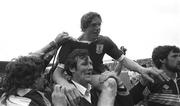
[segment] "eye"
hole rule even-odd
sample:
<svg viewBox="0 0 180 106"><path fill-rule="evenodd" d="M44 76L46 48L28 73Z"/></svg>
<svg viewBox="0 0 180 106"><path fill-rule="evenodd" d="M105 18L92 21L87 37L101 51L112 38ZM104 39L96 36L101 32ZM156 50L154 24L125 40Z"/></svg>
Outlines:
<svg viewBox="0 0 180 106"><path fill-rule="evenodd" d="M96 25L96 23L91 24L94 28Z"/></svg>

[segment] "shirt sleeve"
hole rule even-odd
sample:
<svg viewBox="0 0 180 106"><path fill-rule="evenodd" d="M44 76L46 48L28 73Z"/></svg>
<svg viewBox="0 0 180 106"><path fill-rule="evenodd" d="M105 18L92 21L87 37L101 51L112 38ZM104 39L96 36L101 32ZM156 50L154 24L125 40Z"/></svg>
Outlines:
<svg viewBox="0 0 180 106"><path fill-rule="evenodd" d="M116 59L116 60L120 58L123 53L117 46L110 38L106 36L105 38L107 43L106 42L107 48L106 49L106 53L114 59Z"/></svg>
<svg viewBox="0 0 180 106"><path fill-rule="evenodd" d="M65 62L68 56L72 51L72 47L71 43L67 43L63 45L62 46L59 52L58 57L58 63L63 64L65 64Z"/></svg>

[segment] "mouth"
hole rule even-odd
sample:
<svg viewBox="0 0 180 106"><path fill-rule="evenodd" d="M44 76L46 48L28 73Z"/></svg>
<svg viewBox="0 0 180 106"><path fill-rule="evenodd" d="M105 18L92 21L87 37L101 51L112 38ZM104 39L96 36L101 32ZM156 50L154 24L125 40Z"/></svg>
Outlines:
<svg viewBox="0 0 180 106"><path fill-rule="evenodd" d="M87 76L92 75L92 72L94 70L88 70L85 74L85 75L89 75Z"/></svg>
<svg viewBox="0 0 180 106"><path fill-rule="evenodd" d="M95 34L99 34L100 32L100 30L96 30L92 33Z"/></svg>
<svg viewBox="0 0 180 106"><path fill-rule="evenodd" d="M92 75L92 72L90 71L85 74L87 75Z"/></svg>

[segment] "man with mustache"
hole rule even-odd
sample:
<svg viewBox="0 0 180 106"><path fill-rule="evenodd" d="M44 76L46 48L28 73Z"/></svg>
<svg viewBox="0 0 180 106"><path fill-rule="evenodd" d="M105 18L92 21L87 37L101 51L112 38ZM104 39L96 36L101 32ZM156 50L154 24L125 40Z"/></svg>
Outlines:
<svg viewBox="0 0 180 106"><path fill-rule="evenodd" d="M170 79L169 81L164 81L164 82L157 80L155 80L155 83L148 82L147 80L143 79L143 77L141 78L139 83L130 91L133 96L133 99L135 102L136 103L144 98L144 94L145 95L147 96L147 100L148 106L179 106L180 104L180 62L180 48L175 46L167 45L163 45L165 46L159 46L154 49L152 55L152 59L154 64L157 68L162 70ZM142 92L143 90L143 94Z"/></svg>

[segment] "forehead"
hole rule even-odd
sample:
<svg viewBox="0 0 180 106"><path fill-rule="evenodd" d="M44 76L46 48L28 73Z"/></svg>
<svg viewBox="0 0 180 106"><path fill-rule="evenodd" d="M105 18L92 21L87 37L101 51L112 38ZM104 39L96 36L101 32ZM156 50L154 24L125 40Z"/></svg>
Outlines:
<svg viewBox="0 0 180 106"><path fill-rule="evenodd" d="M85 56L81 57L77 57L77 63L88 62L92 62L89 56Z"/></svg>
<svg viewBox="0 0 180 106"><path fill-rule="evenodd" d="M169 52L169 56L168 54L169 57L173 56L177 56L175 57L180 56L180 52L174 52L173 51Z"/></svg>
<svg viewBox="0 0 180 106"><path fill-rule="evenodd" d="M94 17L91 22L91 24L96 23L101 23L101 19L98 17Z"/></svg>

